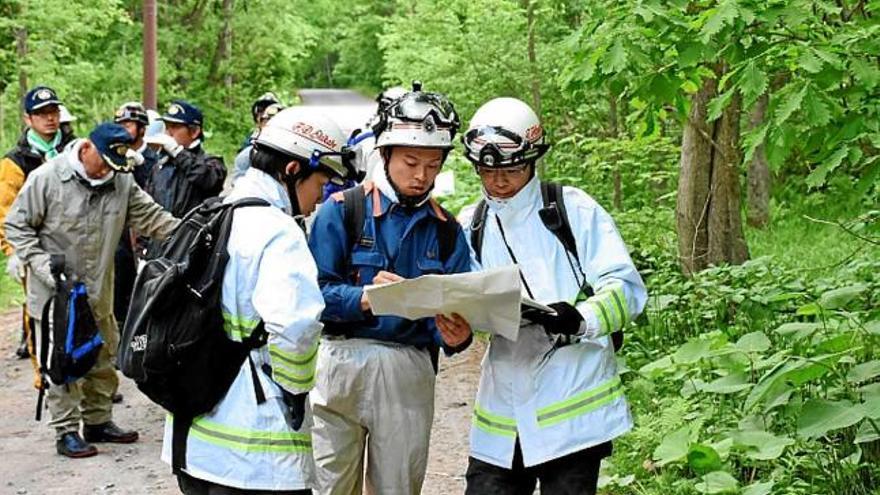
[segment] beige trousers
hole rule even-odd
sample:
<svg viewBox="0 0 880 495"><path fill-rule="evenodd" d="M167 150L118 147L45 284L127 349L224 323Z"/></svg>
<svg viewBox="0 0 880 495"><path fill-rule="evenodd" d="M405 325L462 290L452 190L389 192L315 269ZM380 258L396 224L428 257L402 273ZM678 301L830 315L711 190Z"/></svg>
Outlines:
<svg viewBox="0 0 880 495"><path fill-rule="evenodd" d="M316 385L310 395L314 418L313 445L319 488L317 494L350 495L362 493L365 480L367 493L386 495L400 494L419 495L426 472L429 442L433 413L435 376L428 351L409 346L364 339L331 340L324 338L319 349Z"/></svg>

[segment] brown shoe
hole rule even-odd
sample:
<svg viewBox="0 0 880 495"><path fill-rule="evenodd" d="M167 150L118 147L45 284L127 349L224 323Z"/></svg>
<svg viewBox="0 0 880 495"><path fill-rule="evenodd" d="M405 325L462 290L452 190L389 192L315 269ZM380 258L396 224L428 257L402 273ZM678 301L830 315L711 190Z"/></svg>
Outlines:
<svg viewBox="0 0 880 495"><path fill-rule="evenodd" d="M96 447L85 442L80 436L78 432L69 432L63 434L56 442L56 449L59 454L72 458L80 458L95 456L98 452Z"/></svg>
<svg viewBox="0 0 880 495"><path fill-rule="evenodd" d="M138 432L131 430L124 430L120 428L111 421L96 425L85 425L83 430L85 441L99 443L103 442L116 443L132 443L137 441L139 437Z"/></svg>

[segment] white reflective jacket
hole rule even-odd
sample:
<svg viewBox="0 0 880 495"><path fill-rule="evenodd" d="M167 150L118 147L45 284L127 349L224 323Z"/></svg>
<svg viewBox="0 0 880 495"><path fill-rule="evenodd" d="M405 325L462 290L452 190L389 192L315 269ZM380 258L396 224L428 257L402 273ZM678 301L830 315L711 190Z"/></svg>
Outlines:
<svg viewBox="0 0 880 495"><path fill-rule="evenodd" d="M307 417L299 431L293 431L286 421L279 385L293 393L308 392L314 385L317 348L322 327L318 320L325 305L317 283L317 270L304 234L289 214L290 204L285 188L262 171L251 168L236 183L227 201L250 197L265 198L272 206L243 207L235 211L228 247L229 259L223 278L222 303L227 332L235 341L249 335L262 318L269 336L267 345L250 352L267 400L258 406L249 363L245 362L228 393L213 411L194 420L187 441L186 471L192 476L226 486L256 490L294 490L314 488L314 468L311 444L311 417L307 406ZM171 462L171 417L166 423L162 459ZM271 365L272 379L262 370L264 363Z"/></svg>
<svg viewBox="0 0 880 495"><path fill-rule="evenodd" d="M622 327L643 309L647 296L644 284L636 270L610 216L587 194L576 188L564 187L563 197L583 270L596 295L575 305L586 321L586 333L571 344L554 346L554 340L538 325L529 324L521 328L517 342L494 336L484 359L471 432L471 456L501 467L511 468L513 461L515 440L519 439L525 466L533 466L610 440L630 430L632 422L618 373L612 343L607 334ZM499 228L499 220L508 243L536 300L545 304L560 301L575 302L579 293L579 283L561 242L543 225L538 212L543 206L538 179L534 177L517 195L506 201L489 200L482 247L482 267L473 256L474 270L513 264ZM472 207L464 210L460 216L470 243Z"/></svg>

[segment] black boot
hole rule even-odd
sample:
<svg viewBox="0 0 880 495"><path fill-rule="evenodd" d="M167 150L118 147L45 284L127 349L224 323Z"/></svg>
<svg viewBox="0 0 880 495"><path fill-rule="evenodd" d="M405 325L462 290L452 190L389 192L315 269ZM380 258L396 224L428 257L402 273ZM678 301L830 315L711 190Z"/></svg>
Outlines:
<svg viewBox="0 0 880 495"><path fill-rule="evenodd" d="M31 356L28 348L28 344L26 340L23 340L20 344L15 353L16 357L20 359L27 359Z"/></svg>
<svg viewBox="0 0 880 495"><path fill-rule="evenodd" d="M60 438L56 440L56 449L59 454L72 458L80 458L93 456L98 453L97 448L90 444L85 442L78 432L69 432L63 434Z"/></svg>
<svg viewBox="0 0 880 495"><path fill-rule="evenodd" d="M83 429L84 437L87 441L97 443L101 442L120 443L132 443L137 441L139 437L138 432L131 430L124 430L120 428L111 421L96 425L85 425Z"/></svg>

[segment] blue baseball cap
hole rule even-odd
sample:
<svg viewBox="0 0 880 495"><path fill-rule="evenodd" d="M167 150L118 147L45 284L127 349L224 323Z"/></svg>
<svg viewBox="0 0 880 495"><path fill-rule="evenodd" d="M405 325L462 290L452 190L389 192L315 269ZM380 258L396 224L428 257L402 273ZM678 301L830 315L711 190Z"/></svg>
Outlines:
<svg viewBox="0 0 880 495"><path fill-rule="evenodd" d="M173 100L161 118L164 122L177 123L188 125L193 125L202 126L203 119L203 115L200 109L194 105L184 100Z"/></svg>
<svg viewBox="0 0 880 495"><path fill-rule="evenodd" d="M133 160L129 161L128 152L133 141L132 137L124 127L118 124L109 122L104 122L95 127L89 135L89 139L94 145L107 163L112 169L121 172L130 172L133 168Z"/></svg>
<svg viewBox="0 0 880 495"><path fill-rule="evenodd" d="M55 91L48 87L44 86L37 86L28 91L23 102L25 112L28 114L32 114L37 110L52 105L61 106L61 101L59 100Z"/></svg>

